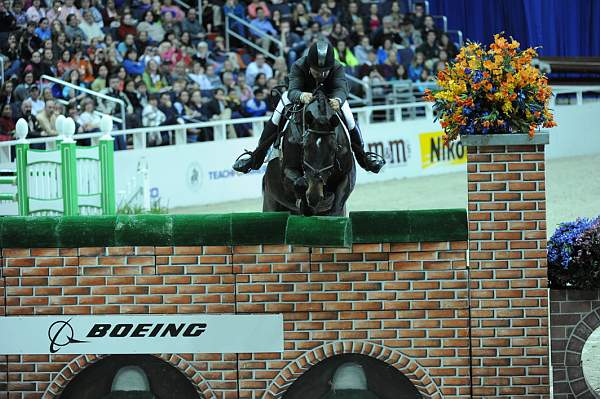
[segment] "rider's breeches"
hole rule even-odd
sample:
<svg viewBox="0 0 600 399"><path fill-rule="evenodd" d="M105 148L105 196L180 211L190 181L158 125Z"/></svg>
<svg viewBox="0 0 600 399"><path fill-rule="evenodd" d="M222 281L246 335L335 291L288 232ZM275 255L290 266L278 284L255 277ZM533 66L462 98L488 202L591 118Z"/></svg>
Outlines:
<svg viewBox="0 0 600 399"><path fill-rule="evenodd" d="M291 103L287 95L287 91L283 93L283 94L271 118L272 123L276 125L276 127L280 123L283 111L285 106ZM348 130L352 130L356 125L352 112L347 101L342 104L341 111L345 120L346 126Z"/></svg>

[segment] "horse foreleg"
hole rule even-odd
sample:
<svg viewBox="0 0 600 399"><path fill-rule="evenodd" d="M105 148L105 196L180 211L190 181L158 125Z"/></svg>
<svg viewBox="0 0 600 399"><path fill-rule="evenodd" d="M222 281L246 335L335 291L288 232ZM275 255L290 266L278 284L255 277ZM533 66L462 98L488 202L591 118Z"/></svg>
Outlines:
<svg viewBox="0 0 600 399"><path fill-rule="evenodd" d="M349 194L348 192L349 188L349 177L350 176L346 175L336 188L335 195L334 204L332 207L332 212L329 214L332 216L347 216L346 202L348 198Z"/></svg>

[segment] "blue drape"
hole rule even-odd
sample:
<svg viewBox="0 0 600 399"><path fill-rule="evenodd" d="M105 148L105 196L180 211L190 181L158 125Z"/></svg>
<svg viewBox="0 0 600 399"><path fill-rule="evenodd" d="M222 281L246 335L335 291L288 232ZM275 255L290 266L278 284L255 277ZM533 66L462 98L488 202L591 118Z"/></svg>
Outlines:
<svg viewBox="0 0 600 399"><path fill-rule="evenodd" d="M538 53L543 56L600 56L600 0L430 0L430 13L434 15L446 15L448 19L448 29L457 29L462 31L465 38L487 44L491 43L494 34L504 31L508 36L512 36L521 43L521 48L542 46Z"/></svg>

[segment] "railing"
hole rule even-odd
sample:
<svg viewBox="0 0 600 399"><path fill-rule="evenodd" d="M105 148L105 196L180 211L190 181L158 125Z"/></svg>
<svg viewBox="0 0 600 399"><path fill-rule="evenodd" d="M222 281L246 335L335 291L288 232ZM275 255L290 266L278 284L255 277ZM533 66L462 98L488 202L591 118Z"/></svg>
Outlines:
<svg viewBox="0 0 600 399"><path fill-rule="evenodd" d="M252 26L249 22L230 13L225 15L225 32L226 48L228 52L230 49L230 36L236 38L247 45L262 53L269 58L275 59L284 55L283 43L271 35L267 34ZM239 34L229 27L230 20L233 20L245 26L246 28L258 33L263 37L267 37L271 42L276 44L280 52L278 57L253 42L247 38Z"/></svg>
<svg viewBox="0 0 600 399"><path fill-rule="evenodd" d="M142 149L146 147L146 134L156 132L174 132L174 145L187 145L187 129L214 128L214 140L227 140L226 127L230 125L251 124L256 136L262 129L262 125L270 118L270 116L234 119L165 126L140 128L124 130L112 131L111 135L133 135L133 149ZM356 108L352 110L360 124L365 126L371 123L376 123L380 120L376 117L383 113L386 121L393 120L397 122L408 119L423 118L432 116L431 104L423 102L395 103L390 103L395 95L386 95L387 104ZM570 87L552 87L557 96L574 95L577 99L576 105L583 105L583 93L600 93L600 86L574 86ZM10 150L18 141L5 141L0 143L0 165L4 167L11 164L10 155ZM57 142L61 137L43 137L45 138L28 139L29 144ZM75 134L74 139L97 139L101 137L102 133ZM391 84L392 93L401 94L402 81L395 85ZM424 87L433 87L436 83L425 83L412 84Z"/></svg>
<svg viewBox="0 0 600 399"><path fill-rule="evenodd" d="M70 83L47 75L42 75L41 78L42 81L47 81L62 85L70 88L76 91L79 91L101 99L107 101L116 103L120 105L121 111L121 119L117 118L111 115L109 115L113 121L121 124L124 130L126 127L126 107L124 101L119 99L115 98L96 92L92 90L74 85Z"/></svg>
<svg viewBox="0 0 600 399"><path fill-rule="evenodd" d="M456 40L453 41L458 45L459 49L460 48L464 46L463 34L461 30L445 30L451 40L455 34Z"/></svg>
<svg viewBox="0 0 600 399"><path fill-rule="evenodd" d="M131 179L127 185L126 190L119 191L118 209L135 209L139 207L144 211L149 211L151 207L150 198L149 171L147 158L143 157L138 163L136 174Z"/></svg>
<svg viewBox="0 0 600 399"><path fill-rule="evenodd" d="M4 57L0 56L0 83L3 85L5 81L5 77L4 76L5 72L4 65Z"/></svg>
<svg viewBox="0 0 600 399"><path fill-rule="evenodd" d="M433 21L440 20L442 21L443 31L446 32L448 27L447 18L445 15L434 15L431 17L435 20ZM425 39L424 37L423 39Z"/></svg>

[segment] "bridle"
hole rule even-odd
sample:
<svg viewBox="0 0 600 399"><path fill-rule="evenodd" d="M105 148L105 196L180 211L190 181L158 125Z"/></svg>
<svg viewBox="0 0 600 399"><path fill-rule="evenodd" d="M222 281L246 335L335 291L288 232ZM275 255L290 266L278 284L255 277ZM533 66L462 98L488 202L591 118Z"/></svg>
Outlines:
<svg viewBox="0 0 600 399"><path fill-rule="evenodd" d="M335 159L331 164L326 166L322 168L317 168L310 164L308 161L304 160L304 144L302 148L303 154L302 156L303 160L303 165L308 169L304 171L312 177L319 180L323 181L323 174L327 171L334 168L335 164ZM315 96L313 100L302 108L302 117L303 131L305 135L312 134L323 136L335 135L335 129L331 131L327 130L322 130L307 128L306 125L306 110L310 104L316 100ZM314 93L316 93L320 87L319 85Z"/></svg>

